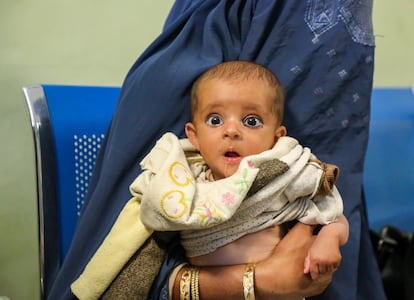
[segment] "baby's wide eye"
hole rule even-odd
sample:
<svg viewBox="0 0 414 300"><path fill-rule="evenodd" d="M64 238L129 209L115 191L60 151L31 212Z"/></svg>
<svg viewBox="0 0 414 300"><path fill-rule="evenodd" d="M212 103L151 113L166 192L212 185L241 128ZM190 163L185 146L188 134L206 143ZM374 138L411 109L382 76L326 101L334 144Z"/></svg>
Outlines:
<svg viewBox="0 0 414 300"><path fill-rule="evenodd" d="M255 116L247 116L247 117L243 119L243 124L248 127L261 127L263 126L263 122L262 121L259 117Z"/></svg>
<svg viewBox="0 0 414 300"><path fill-rule="evenodd" d="M208 117L206 121L207 124L211 126L218 126L223 124L223 120L222 119L219 115L215 114L213 114L209 116Z"/></svg>

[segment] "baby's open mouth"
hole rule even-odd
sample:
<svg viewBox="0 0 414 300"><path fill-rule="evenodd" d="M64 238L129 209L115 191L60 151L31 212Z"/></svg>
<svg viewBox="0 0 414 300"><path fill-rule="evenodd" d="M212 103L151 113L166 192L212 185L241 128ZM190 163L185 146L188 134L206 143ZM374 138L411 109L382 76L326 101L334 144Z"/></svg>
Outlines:
<svg viewBox="0 0 414 300"><path fill-rule="evenodd" d="M225 157L233 157L231 158L236 157L240 157L240 156L237 152L231 151L225 153Z"/></svg>

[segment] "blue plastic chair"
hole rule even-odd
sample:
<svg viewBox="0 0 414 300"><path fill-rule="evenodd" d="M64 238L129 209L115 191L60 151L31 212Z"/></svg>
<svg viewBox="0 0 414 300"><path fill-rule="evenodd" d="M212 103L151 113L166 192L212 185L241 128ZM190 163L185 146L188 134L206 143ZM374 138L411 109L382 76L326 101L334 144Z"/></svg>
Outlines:
<svg viewBox="0 0 414 300"><path fill-rule="evenodd" d="M83 203L98 152L108 126L112 117L120 91L120 87L77 86L60 85L43 85L22 88L29 111L33 131L35 152L38 198L39 230L40 278L41 296L42 300L46 297L69 247Z"/></svg>
<svg viewBox="0 0 414 300"><path fill-rule="evenodd" d="M34 138L38 193L40 272L42 298L46 297L68 249L81 209L96 156L115 108L120 91L119 87L76 86L56 85L42 85L23 89L30 115ZM387 224L394 225L406 230L414 230L414 203L413 199L414 189L414 97L411 88L375 88L373 92L370 135L365 163L364 185L370 228L377 229Z"/></svg>
<svg viewBox="0 0 414 300"><path fill-rule="evenodd" d="M406 87L401 88L374 88L371 103L371 119L369 140L364 169L364 185L369 223L370 227L377 231L384 225L391 225L407 231L414 231L414 98L413 89Z"/></svg>

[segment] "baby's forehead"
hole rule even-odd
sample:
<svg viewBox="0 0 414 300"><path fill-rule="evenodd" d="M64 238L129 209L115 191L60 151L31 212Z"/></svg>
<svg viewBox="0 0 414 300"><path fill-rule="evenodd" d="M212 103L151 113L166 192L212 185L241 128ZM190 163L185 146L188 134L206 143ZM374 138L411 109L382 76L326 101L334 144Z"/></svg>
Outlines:
<svg viewBox="0 0 414 300"><path fill-rule="evenodd" d="M274 111L273 107L273 103L271 99L266 99L253 97L235 97L227 95L223 97L201 97L197 106L196 112L201 115L207 115L213 113L217 113L224 116L226 115L239 114L243 116L249 114L266 115L269 113Z"/></svg>
<svg viewBox="0 0 414 300"><path fill-rule="evenodd" d="M212 90L219 86L228 86L225 88L234 89L235 92L242 87L246 85L257 84L257 92L267 90L272 94L276 92L275 87L270 85L271 84L262 78L254 77L245 78L247 77L215 77L213 78L206 78L202 80L198 83L195 91L194 91L196 95L207 90Z"/></svg>
<svg viewBox="0 0 414 300"><path fill-rule="evenodd" d="M211 76L203 78L200 80L199 85L202 85L207 83L214 84L222 83L226 83L234 85L243 84L247 82L260 82L269 83L263 77L257 76L248 76L228 75L221 75L212 77Z"/></svg>

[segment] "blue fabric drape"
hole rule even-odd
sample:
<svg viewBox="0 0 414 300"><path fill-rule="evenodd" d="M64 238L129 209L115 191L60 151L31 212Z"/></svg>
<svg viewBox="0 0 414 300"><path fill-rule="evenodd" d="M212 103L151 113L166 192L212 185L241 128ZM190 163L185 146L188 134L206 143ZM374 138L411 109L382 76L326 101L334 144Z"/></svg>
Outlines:
<svg viewBox="0 0 414 300"><path fill-rule="evenodd" d="M374 58L374 41L371 22L372 0L355 1L351 0L180 0L175 3L167 19L162 33L137 60L128 73L124 82L116 111L97 162L85 205L69 252L51 292L50 299L71 299L69 285L80 273L111 227L120 210L130 197L128 186L140 172L138 163L165 131L171 131L182 137L184 125L189 119L189 92L192 82L204 71L213 65L228 60L251 60L269 67L280 79L287 92L285 120L289 135L297 138L321 159L339 165L341 172L338 187L344 199L345 214L350 222L350 240L343 250L343 259L340 269L335 273L333 282L319 299L385 299L379 274L369 240L361 186L364 156L367 144ZM165 281L172 266L181 259L178 250L171 250L155 284L151 299L162 299L166 298Z"/></svg>

